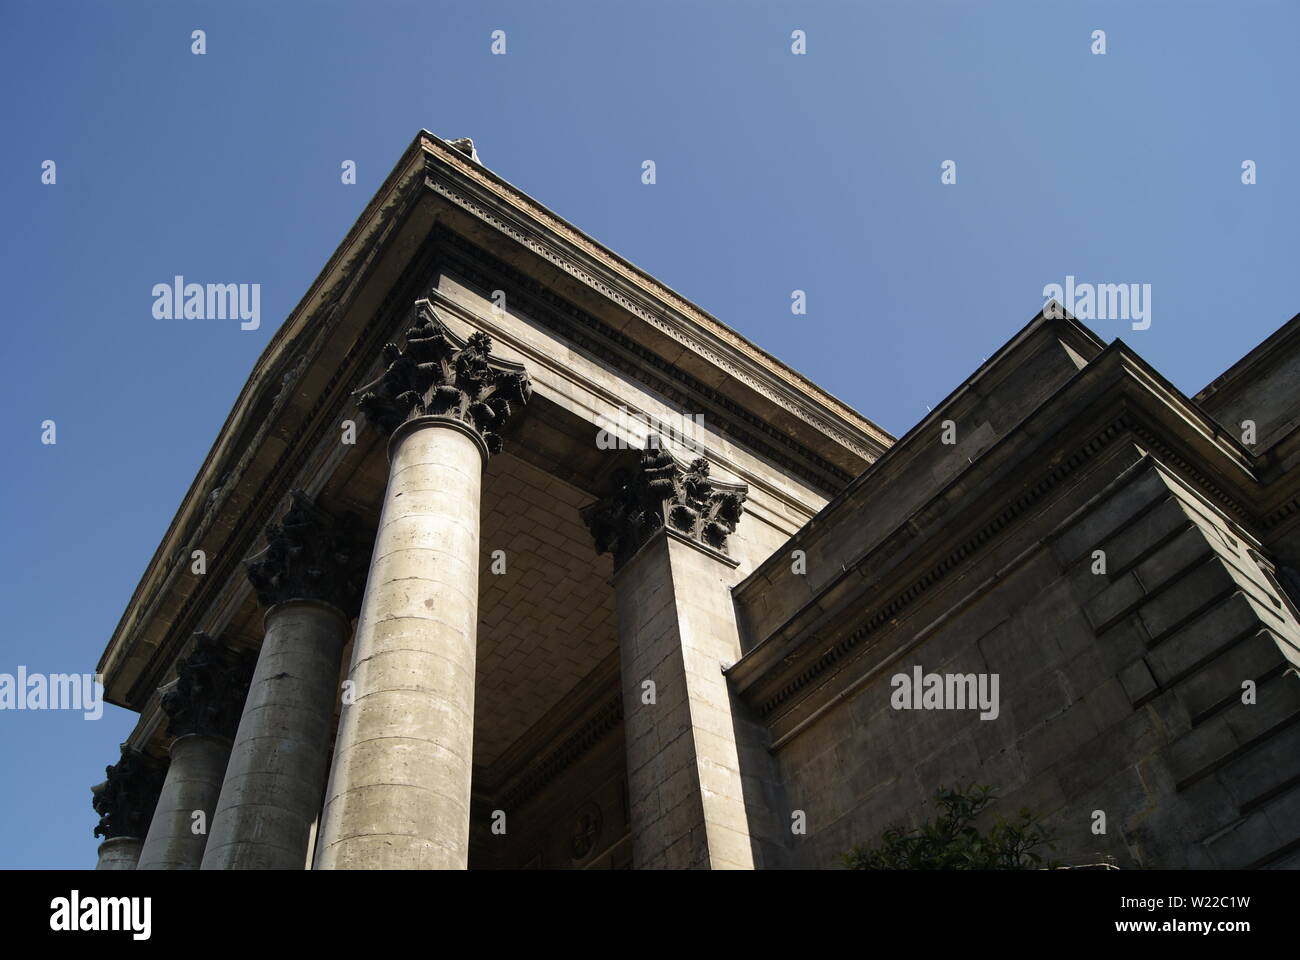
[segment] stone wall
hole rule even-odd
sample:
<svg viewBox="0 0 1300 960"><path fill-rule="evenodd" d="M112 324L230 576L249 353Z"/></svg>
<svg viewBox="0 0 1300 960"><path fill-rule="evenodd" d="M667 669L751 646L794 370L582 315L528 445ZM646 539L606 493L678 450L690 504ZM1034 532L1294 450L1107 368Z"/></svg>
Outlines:
<svg viewBox="0 0 1300 960"><path fill-rule="evenodd" d="M525 786L519 794L494 797L492 803L475 804L470 847L470 869L623 869L631 867L631 839L629 830L623 738L621 724L583 753L552 780L533 790ZM505 832L493 832L493 812L498 809L506 810Z"/></svg>
<svg viewBox="0 0 1300 960"><path fill-rule="evenodd" d="M1300 662L1300 624L1253 558L1248 538L1219 511L1149 457L1115 456L1094 468L1091 486L1106 478L1105 490L1029 546L1023 559L965 605L919 611L896 628L905 631L946 613L949 619L902 654L862 672L871 679L776 750L792 807L807 810L809 836L792 840L795 861L830 866L854 843L875 841L890 823L915 823L934 814L931 798L938 786L974 781L998 786L1006 799L995 812L1010 815L1028 805L1058 839L1056 857L1075 864L1112 856L1122 867L1241 867L1285 864L1300 843L1300 681L1292 668ZM995 720L962 710L899 710L892 708L890 678L918 664L927 672L998 674L1001 707ZM1241 703L1245 681L1256 684L1256 703ZM1105 833L1093 833L1097 810L1105 814ZM1105 574L1095 572L1098 550L1105 552ZM1047 513L1059 515L1071 497Z"/></svg>

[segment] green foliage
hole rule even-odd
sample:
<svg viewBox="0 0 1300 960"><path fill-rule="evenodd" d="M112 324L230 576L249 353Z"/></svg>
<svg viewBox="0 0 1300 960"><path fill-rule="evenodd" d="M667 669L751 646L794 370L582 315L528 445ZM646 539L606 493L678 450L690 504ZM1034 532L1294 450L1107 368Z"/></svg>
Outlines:
<svg viewBox="0 0 1300 960"><path fill-rule="evenodd" d="M984 835L974 826L974 822L986 808L998 798L992 787L972 785L950 789L941 788L934 794L940 815L912 830L892 826L883 833L880 845L872 848L859 844L841 858L845 868L862 870L945 870L1036 869L1055 866L1052 862L1045 863L1035 848L1055 849L1053 841L1043 830L1028 809L1021 809L1016 820L1009 822L999 817Z"/></svg>

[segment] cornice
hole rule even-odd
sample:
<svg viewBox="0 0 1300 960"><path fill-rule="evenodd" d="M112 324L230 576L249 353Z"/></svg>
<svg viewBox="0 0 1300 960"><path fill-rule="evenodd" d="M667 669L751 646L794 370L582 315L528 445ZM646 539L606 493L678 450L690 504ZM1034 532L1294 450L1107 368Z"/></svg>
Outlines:
<svg viewBox="0 0 1300 960"><path fill-rule="evenodd" d="M179 608L167 614L171 624L128 692L116 688L109 701L138 707L151 693L211 597L249 550L292 484L305 485L298 475L311 449L310 438L321 429L321 414L339 408L338 379L342 372L364 367L379 348L372 336L376 326L389 326L390 314L377 310L349 345L342 362L330 364L328 380L307 409L285 423L285 408L302 404L293 386L301 378L321 372L316 360L370 272L423 197L431 196L430 175L443 183L494 195L498 215L502 204L518 203L521 211L510 219L528 223L535 244L539 228L556 230L559 248L600 264L599 271L585 264L579 272L613 290L618 284L600 277L602 271L640 291L627 298L639 307L636 315L662 329L688 321L703 325L697 345L761 388L761 394L790 409L781 392L804 388L825 413L794 409L801 419L847 441L843 449L868 452L889 442L889 436L697 309L682 310L685 301L430 134L420 133L262 354L132 596L100 660L98 669L111 680L136 647L135 635L153 621L164 602ZM248 472L271 437L292 437L291 450L250 488ZM207 550L211 562L204 580L178 592L178 580L188 568L189 551L200 548ZM660 297L675 314L671 324L643 304L647 293ZM716 336L726 349L704 343ZM722 356L729 350L740 351L736 359Z"/></svg>
<svg viewBox="0 0 1300 960"><path fill-rule="evenodd" d="M1121 438L1129 437L1174 469L1205 496L1248 529L1258 523L1252 500L1257 484L1249 468L1249 457L1240 447L1225 443L1217 427L1118 341L959 474L859 558L849 563L784 623L759 642L727 672L735 690L743 693L761 685L770 689L752 704L761 716L770 717L860 647L868 636L896 619L972 557L987 550L1016 519L1033 508L1077 470ZM993 490L990 470L1007 476L1020 464L1045 462L1052 465L987 514L987 519L939 559L920 570L851 628L831 626L855 600L826 604L826 599L852 576L862 576L869 560L888 551L897 537L914 535L914 517L932 512L934 504L960 490ZM1054 427L1042 421L1069 395L1077 420L1098 415L1088 411L1114 410L1102 424L1089 429L1084 438L1060 454L1045 450L1078 429L1070 424ZM1194 455L1185 442L1171 442L1162 421L1173 417L1207 448ZM1042 438L1018 454L1008 456L1009 445L1017 436ZM1239 490L1230 492L1218 478L1220 471L1235 472ZM827 644L826 632L840 636L809 661L813 647ZM1220 460L1218 471L1207 467L1205 450ZM865 583L851 594L857 596L870 587Z"/></svg>
<svg viewBox="0 0 1300 960"><path fill-rule="evenodd" d="M1131 417L1126 411L1097 431L1071 455L1033 482L1015 498L1004 502L1000 510L936 562L911 579L907 586L890 594L888 599L801 670L789 677L780 688L755 705L760 716L768 717L860 646L869 635L897 618L929 591L941 583L963 562L990 546L1001 531L1039 502L1079 468L1131 429ZM759 645L728 671L740 690L747 689L764 678L756 670L761 658ZM797 659L796 651L821 639L817 630L810 630L792 645L784 645L779 661L767 656L772 667ZM865 557L845 569L844 576L856 575ZM868 556L887 546L891 538L886 537ZM773 634L773 640L790 630L784 626ZM842 582L841 578L826 587L825 594ZM812 601L804 609L811 609L816 601Z"/></svg>
<svg viewBox="0 0 1300 960"><path fill-rule="evenodd" d="M654 411L636 406L595 380L520 339L516 332L497 322L489 315L475 311L437 289L432 289L425 294L430 301L465 325L485 331L523 358L525 367L533 371L545 370L575 389L613 407L626 406L631 413L652 416ZM681 410L701 405L710 425L727 439L784 468L786 474L807 479L813 488L833 490L821 474L786 463L791 459L754 438L730 419L716 414L709 400L697 405L693 396L675 389L660 378L638 369L637 381L657 392L665 402L675 403ZM747 502L747 511L760 516L769 525L792 534L798 525L790 519L799 516L807 518L815 512L808 502L795 497L743 463L719 445L708 449L709 456L728 472L772 502L755 510L755 499ZM611 349L587 348L584 334L563 332L564 338L572 343L575 350L586 350L604 363L621 370L624 366L633 367ZM550 320L529 312L529 317L544 326L550 326ZM787 512L783 516L772 510L779 503ZM440 262L445 262L445 248L440 247ZM844 483L852 478L843 474ZM467 278L457 275L460 280L470 282Z"/></svg>
<svg viewBox="0 0 1300 960"><path fill-rule="evenodd" d="M421 157L414 144L405 154L284 324L278 329L262 353L137 586L98 664L97 671L111 677L126 649L123 640L138 627L150 621L161 597L170 590L190 551L205 542L249 466L292 398L293 387L340 317L341 307L393 232L420 196ZM262 505L258 533L278 501Z"/></svg>
<svg viewBox="0 0 1300 960"><path fill-rule="evenodd" d="M509 279L514 287L513 301L521 304L528 316L582 350L685 409L702 409L722 432L750 450L828 495L843 489L856 476L825 459L790 434L775 427L771 423L614 328L544 288L542 284L503 263L449 231L441 236L446 242L445 268L483 294L485 281L490 275Z"/></svg>
<svg viewBox="0 0 1300 960"><path fill-rule="evenodd" d="M429 169L427 181L430 188L616 303L651 326L685 346L862 457L872 460L893 442L889 434L644 271L602 245L483 166L474 163L435 136L424 131L426 148L445 162ZM820 415L797 398L813 396L828 415Z"/></svg>
<svg viewBox="0 0 1300 960"><path fill-rule="evenodd" d="M1056 318L1047 317L1040 312L926 415L868 467L834 495L790 540L786 546L758 565L735 590L740 593L787 564L788 548L804 547L803 538L820 536L820 531L838 522L836 518L861 490L877 482L887 472L897 469L916 454L918 438L931 435L939 423L953 415L953 411L971 397L979 397L990 389L990 382L996 384L1014 374L1017 354L1050 336L1085 365L1103 356L1108 348L1092 331L1067 314Z"/></svg>
<svg viewBox="0 0 1300 960"><path fill-rule="evenodd" d="M517 810L527 803L622 724L623 716L622 697L621 692L604 701L596 712L580 727L543 756L538 763L527 771L498 798L504 810Z"/></svg>
<svg viewBox="0 0 1300 960"><path fill-rule="evenodd" d="M489 768L475 771L475 801L510 810L518 810L585 756L622 724L623 712L618 653L614 652L587 675L521 737L501 754Z"/></svg>
<svg viewBox="0 0 1300 960"><path fill-rule="evenodd" d="M1192 397L1194 402L1210 409L1220 404L1220 394L1229 393L1243 380L1256 378L1261 367L1276 365L1295 352L1300 344L1300 313L1290 319Z"/></svg>
<svg viewBox="0 0 1300 960"><path fill-rule="evenodd" d="M326 434L335 431L345 412L355 414L355 401L349 393L379 355L381 345L396 330L409 309L413 290L424 283L420 275L432 269L432 264L418 256L412 260L338 360L328 366L329 375L306 410L287 428L281 416L303 367L310 367L328 341L325 328L300 350L282 358L283 365L296 373L271 400L272 411L262 419L253 439L242 450L233 468L224 474L220 495L209 497L203 513L172 550L172 559L163 570L165 579L153 589L146 611L134 619L141 625L150 623L154 610L186 565L177 561L193 547L210 546L206 539L217 526L221 511L231 509L228 493L244 480L242 513L227 522L230 532L218 551L209 550L208 572L184 599L171 619L166 638L156 648L121 705L138 709L168 670L185 636L195 631L205 612L232 579L241 580L242 561L252 553L276 512L282 508L292 488L319 489L317 479L304 476L307 464L317 459L318 448ZM247 489L246 475L264 440L272 436L287 436L288 447L253 489ZM347 291L329 309L331 319L341 315L364 277L364 271L347 278ZM201 473L181 509L186 513L196 492L207 488ZM108 673L104 663L124 630L121 623L101 662L101 672ZM365 263L373 262L377 252L372 250ZM176 521L168 536L175 536Z"/></svg>

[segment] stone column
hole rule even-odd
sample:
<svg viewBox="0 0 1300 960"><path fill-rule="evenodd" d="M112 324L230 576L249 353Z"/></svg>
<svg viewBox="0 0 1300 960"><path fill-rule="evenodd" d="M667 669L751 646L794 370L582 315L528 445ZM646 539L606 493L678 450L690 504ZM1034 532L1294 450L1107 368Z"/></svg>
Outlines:
<svg viewBox="0 0 1300 960"><path fill-rule="evenodd" d="M169 734L174 737L170 750L170 762L155 813L141 851L138 869L199 870L237 727L256 657L252 651L236 652L201 633L196 635L194 650L178 667L178 678L166 687L160 702L169 719Z"/></svg>
<svg viewBox="0 0 1300 960"><path fill-rule="evenodd" d="M404 349L385 347L386 373L362 391L359 405L368 421L389 434L390 473L374 553L357 629L350 673L354 695L343 707L317 848L317 869L462 869L467 866L473 736L481 476L489 454L502 448L498 431L516 406L526 402L531 387L521 369L490 358L490 338L477 333L464 345L444 327L427 301L420 301Z"/></svg>
<svg viewBox="0 0 1300 960"><path fill-rule="evenodd" d="M163 782L165 765L123 744L119 762L106 768L106 780L92 788L93 806L101 818L93 833L106 839L99 845L97 870L131 870L136 868L144 836L155 809Z"/></svg>
<svg viewBox="0 0 1300 960"><path fill-rule="evenodd" d="M98 848L98 859L95 870L136 870L143 841L134 837L115 837L103 841Z"/></svg>
<svg viewBox="0 0 1300 960"><path fill-rule="evenodd" d="M283 520L269 529L267 550L246 563L248 575L266 611L265 635L238 728L202 862L201 869L304 869L312 824L320 810L327 770L342 651L350 632L350 616L361 594L367 554L350 531L350 524L332 517L297 491Z"/></svg>
<svg viewBox="0 0 1300 960"><path fill-rule="evenodd" d="M737 563L725 554L726 539L739 521L745 497L744 487L709 480L707 460L699 459L684 468L666 452L648 448L633 469L616 472L614 493L583 512L600 552L612 552L614 559L634 867L641 868L753 868L754 860L730 695L721 665L738 660L742 652L730 591Z"/></svg>

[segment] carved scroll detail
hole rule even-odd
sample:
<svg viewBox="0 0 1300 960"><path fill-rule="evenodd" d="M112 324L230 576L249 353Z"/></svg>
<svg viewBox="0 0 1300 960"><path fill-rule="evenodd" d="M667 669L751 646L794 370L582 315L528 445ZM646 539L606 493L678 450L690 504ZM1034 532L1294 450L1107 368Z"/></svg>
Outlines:
<svg viewBox="0 0 1300 960"><path fill-rule="evenodd" d="M371 549L370 538L356 535L358 526L351 518L337 518L315 504L301 490L291 492L291 506L280 521L270 524L267 530L267 548L245 562L246 573L262 605L268 607L291 600L306 599L326 602L353 616L358 613L368 571Z"/></svg>
<svg viewBox="0 0 1300 960"><path fill-rule="evenodd" d="M500 432L514 412L525 405L532 392L528 374L515 365L507 365L491 356L492 341L485 333L474 333L464 345L447 329L427 299L415 304L413 325L409 328L404 348L389 342L382 351L387 368L378 378L354 392L365 418L389 434L404 422L417 416L439 416L454 419L474 429L483 439L490 453L499 453L503 445Z"/></svg>
<svg viewBox="0 0 1300 960"><path fill-rule="evenodd" d="M250 650L236 651L203 633L197 633L193 652L179 664L177 679L167 687L161 697L161 707L169 718L169 733L176 737L192 734L234 739L256 661L256 653Z"/></svg>
<svg viewBox="0 0 1300 960"><path fill-rule="evenodd" d="M660 529L666 526L696 541L725 553L728 538L735 530L740 520L747 495L743 486L710 480L708 461L699 457L683 467L668 451L650 447L640 453L634 467L615 470L611 494L583 511L583 517L593 535L598 553L611 552L617 570Z"/></svg>
<svg viewBox="0 0 1300 960"><path fill-rule="evenodd" d="M92 787L93 807L101 818L94 830L94 836L109 839L120 837L144 838L154 813L165 775L166 765L124 745L118 763L106 767L107 780Z"/></svg>

